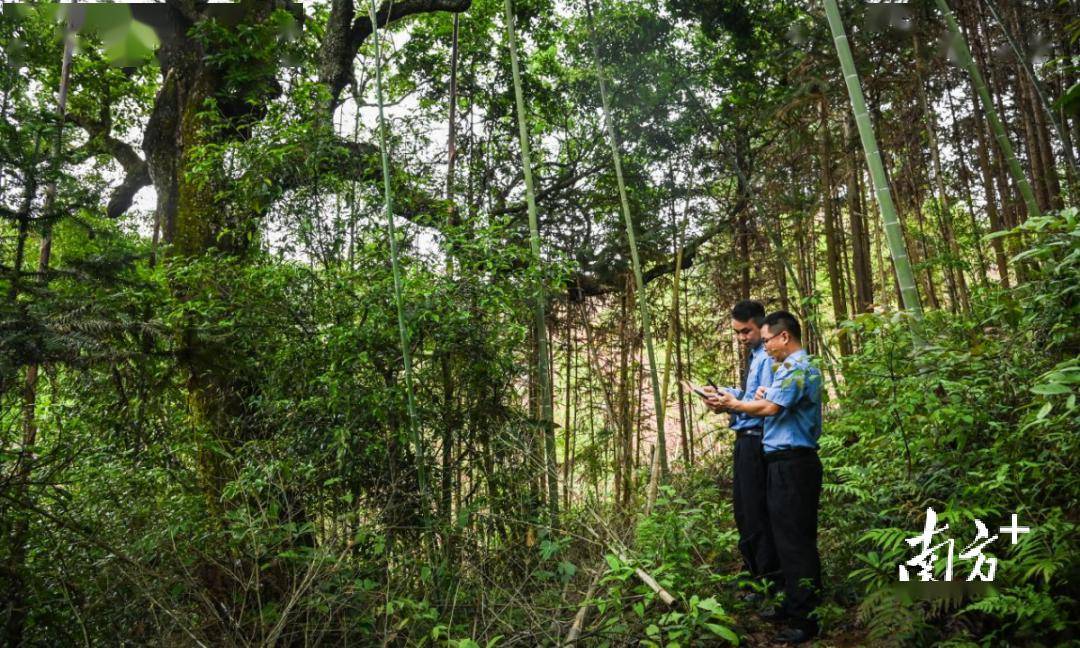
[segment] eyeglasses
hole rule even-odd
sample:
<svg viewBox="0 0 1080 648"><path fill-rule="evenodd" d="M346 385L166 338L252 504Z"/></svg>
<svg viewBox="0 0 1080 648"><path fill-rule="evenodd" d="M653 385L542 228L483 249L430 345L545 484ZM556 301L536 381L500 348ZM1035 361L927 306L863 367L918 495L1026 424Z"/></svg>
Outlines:
<svg viewBox="0 0 1080 648"><path fill-rule="evenodd" d="M761 340L763 344L766 344L772 340L777 338L784 334L787 331L785 331L778 334L768 337L762 336Z"/></svg>

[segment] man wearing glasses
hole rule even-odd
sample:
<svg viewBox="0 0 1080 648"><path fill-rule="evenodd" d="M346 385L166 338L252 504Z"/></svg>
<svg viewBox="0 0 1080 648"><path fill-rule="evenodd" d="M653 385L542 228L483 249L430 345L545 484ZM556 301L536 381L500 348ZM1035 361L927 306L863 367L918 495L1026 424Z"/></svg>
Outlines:
<svg viewBox="0 0 1080 648"><path fill-rule="evenodd" d="M801 328L797 319L787 311L777 311L765 317L762 327L762 346L773 361L775 369L770 386L757 389L753 399L741 400L724 391L708 401L711 407L756 417L765 417L762 445L766 467L766 504L769 523L784 580L785 599L782 608L765 618L789 621L790 626L776 637L778 641L793 643L806 642L818 633L817 622L809 616L817 604L821 585L820 560L817 548L817 519L822 480L822 467L817 454L817 441L821 433L821 375L801 346Z"/></svg>
<svg viewBox="0 0 1080 648"><path fill-rule="evenodd" d="M778 579L779 565L769 526L766 504L766 469L762 447L764 419L758 416L732 411L730 425L736 436L733 454L733 504L735 520L739 535L738 547L750 576L774 587ZM748 365L742 375L741 388L726 387L721 390L735 400L753 401L755 392L772 384L772 362L761 342L761 326L765 319L765 308L759 301L744 300L736 303L731 312L731 326L738 340L747 349ZM715 412L728 411L710 399L705 402ZM752 592L745 597L747 601L760 600L760 594ZM716 390L712 386L704 388L707 393L715 394Z"/></svg>

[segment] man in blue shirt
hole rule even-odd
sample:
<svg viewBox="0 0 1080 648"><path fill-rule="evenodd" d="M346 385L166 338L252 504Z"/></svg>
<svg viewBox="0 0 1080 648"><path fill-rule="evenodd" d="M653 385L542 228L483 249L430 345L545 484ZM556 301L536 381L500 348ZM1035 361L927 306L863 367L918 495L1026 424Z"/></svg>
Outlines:
<svg viewBox="0 0 1080 648"><path fill-rule="evenodd" d="M732 412L730 426L736 435L733 453L733 506L736 525L739 535L738 547L747 570L753 578L772 584L778 579L779 565L769 526L766 503L766 467L762 450L764 418L739 412ZM739 400L751 401L759 388L771 386L773 377L772 362L761 342L761 326L765 319L765 308L759 301L744 300L736 303L731 312L731 326L738 340L747 349L748 365L742 372L741 388L723 388L724 392ZM708 400L706 404L717 413L725 410Z"/></svg>
<svg viewBox="0 0 1080 648"><path fill-rule="evenodd" d="M821 431L821 374L801 347L801 328L797 319L785 310L766 315L762 328L762 344L775 363L771 386L758 389L753 400L739 400L726 393L721 393L709 403L733 412L765 417L762 443L766 467L766 499L769 524L785 583L785 600L781 609L771 618L790 620L790 627L776 637L779 641L797 643L807 641L818 633L817 623L809 616L818 602L818 592L821 586L820 559L817 548L817 519L822 480L822 467L816 452Z"/></svg>

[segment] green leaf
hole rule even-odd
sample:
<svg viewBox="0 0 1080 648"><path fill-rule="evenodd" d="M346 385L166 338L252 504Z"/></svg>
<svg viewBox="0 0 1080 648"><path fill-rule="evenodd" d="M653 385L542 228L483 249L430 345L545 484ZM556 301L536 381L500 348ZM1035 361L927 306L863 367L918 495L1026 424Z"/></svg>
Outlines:
<svg viewBox="0 0 1080 648"><path fill-rule="evenodd" d="M725 626L713 623L704 623L703 625L714 634L723 638L734 645L739 645L739 639L737 634Z"/></svg>
<svg viewBox="0 0 1080 648"><path fill-rule="evenodd" d="M697 602L697 607L716 613L722 613L722 608L713 596Z"/></svg>
<svg viewBox="0 0 1080 648"><path fill-rule="evenodd" d="M1071 390L1066 386L1058 383L1043 383L1032 387L1031 391L1037 394L1044 395L1054 395L1070 393Z"/></svg>
<svg viewBox="0 0 1080 648"><path fill-rule="evenodd" d="M1037 414L1036 417L1037 420L1041 420L1045 418L1051 412L1053 407L1053 403L1047 401L1042 407Z"/></svg>

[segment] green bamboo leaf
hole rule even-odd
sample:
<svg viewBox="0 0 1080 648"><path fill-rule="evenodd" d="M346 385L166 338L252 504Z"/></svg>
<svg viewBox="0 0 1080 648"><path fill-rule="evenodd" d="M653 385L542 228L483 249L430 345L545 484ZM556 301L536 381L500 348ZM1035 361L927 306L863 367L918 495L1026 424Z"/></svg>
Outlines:
<svg viewBox="0 0 1080 648"><path fill-rule="evenodd" d="M1045 383L1036 385L1031 388L1031 391L1037 394L1044 395L1050 395L1067 394L1071 391L1067 386L1057 383Z"/></svg>

